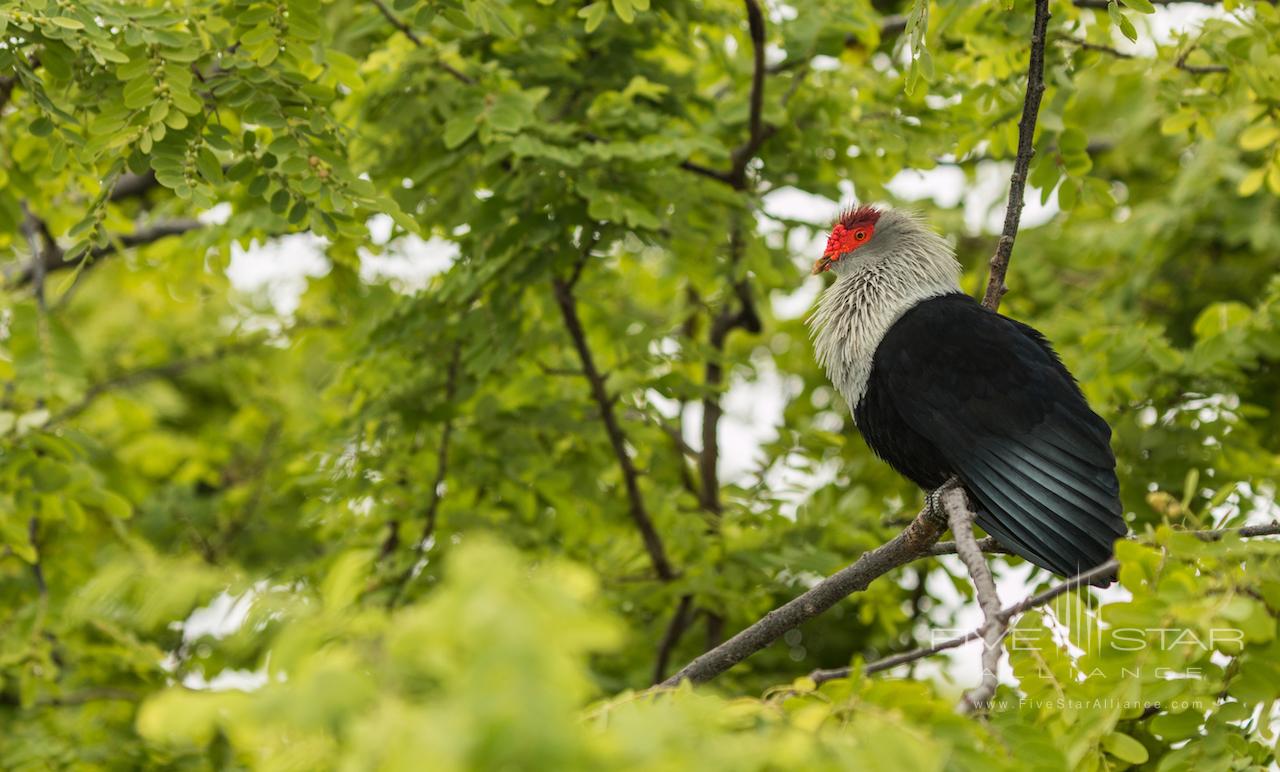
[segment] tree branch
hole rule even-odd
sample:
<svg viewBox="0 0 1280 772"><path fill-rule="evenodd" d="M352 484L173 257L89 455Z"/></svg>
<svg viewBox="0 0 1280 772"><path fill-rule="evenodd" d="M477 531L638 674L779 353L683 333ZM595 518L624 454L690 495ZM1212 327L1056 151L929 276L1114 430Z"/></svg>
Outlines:
<svg viewBox="0 0 1280 772"><path fill-rule="evenodd" d="M0 77L0 111L2 111L8 103L12 96L14 89L22 82L19 74L16 72L11 75ZM28 57L27 66L32 72L40 67L40 57L34 54ZM22 58L19 54L18 61L22 62Z"/></svg>
<svg viewBox="0 0 1280 772"><path fill-rule="evenodd" d="M987 706L998 684L998 667L1002 652L1001 642L1007 629L1006 624L1000 620L1001 604L990 570L973 534L974 512L963 489L957 486L944 491L941 496L941 502L956 540L957 552L969 572L985 622L982 629L984 644L982 659L982 676L979 686L965 693L962 704L967 713L982 710Z"/></svg>
<svg viewBox="0 0 1280 772"><path fill-rule="evenodd" d="M180 235L202 228L203 224L193 219L179 219L146 226L132 233L114 237L108 245L94 248L79 256L68 259L61 248L50 239L49 247L44 250L44 257L41 267L45 274L75 267L84 263L86 267L93 265L95 261L124 249L147 245L170 236ZM32 265L16 273L9 283L10 287L19 287L33 282L36 278L35 266Z"/></svg>
<svg viewBox="0 0 1280 772"><path fill-rule="evenodd" d="M746 280L742 279L734 282L734 290L737 300L737 309L732 301L726 302L712 323L708 338L711 354L707 361L704 378L705 394L702 401L703 410L701 436L702 448L699 459L701 502L704 509L717 520L721 514L718 474L718 424L723 413L719 393L723 383L724 371L721 359L728 336L734 330L740 328L753 333L760 333L762 325ZM744 248L740 223L736 219L730 231L730 271L735 270L741 260Z"/></svg>
<svg viewBox="0 0 1280 772"><path fill-rule="evenodd" d="M445 390L445 401L449 406L449 413L443 425L437 450L436 469L426 508L422 533L414 549L413 559L397 580L387 604L388 609L395 608L418 568L418 564L424 555L434 534L445 483L448 473L448 461L455 414L453 410L461 367L462 343L455 344L446 377Z"/></svg>
<svg viewBox="0 0 1280 772"><path fill-rule="evenodd" d="M660 683L665 677L672 653L687 629L691 620L693 611L692 602L693 598L691 594L685 594L680 597L675 611L660 640L651 683L656 684Z"/></svg>
<svg viewBox="0 0 1280 772"><path fill-rule="evenodd" d="M686 680L696 683L709 681L773 642L789 630L827 610L849 595L866 589L873 580L923 555L942 533L945 527L927 508L918 514L902 532L885 544L866 552L855 562L825 579L806 592L774 610L727 641L697 658L660 685L667 688Z"/></svg>
<svg viewBox="0 0 1280 772"><path fill-rule="evenodd" d="M120 176L108 196L108 201L117 202L144 195L149 191L159 185L158 181L153 170L149 170L141 174L128 173Z"/></svg>
<svg viewBox="0 0 1280 772"><path fill-rule="evenodd" d="M384 0L370 0L390 24L407 37L417 48L425 48L423 40L415 33L409 25L402 20L385 4ZM437 60L435 65L458 81L466 85L475 85L475 80L445 62Z"/></svg>
<svg viewBox="0 0 1280 772"><path fill-rule="evenodd" d="M1068 35L1064 35L1058 38L1059 42L1069 45L1073 45L1083 50L1091 51L1106 54L1116 58L1125 59L1131 59L1135 58L1133 54L1127 53L1110 46L1095 43Z"/></svg>
<svg viewBox="0 0 1280 772"><path fill-rule="evenodd" d="M762 114L767 72L765 61L765 21L758 0L744 0L753 52L753 65L748 124L749 134L745 141L730 153L730 170L720 171L689 161L681 162L680 168L722 182L739 191L747 189L746 170L751 160L766 140L776 132L776 127L764 123Z"/></svg>
<svg viewBox="0 0 1280 772"><path fill-rule="evenodd" d="M1114 573L1119 567L1118 561L1112 559L1094 568L1070 578L1041 592L1029 596L1015 604L1000 610L997 616L998 623L1006 626L1018 615L1032 608L1038 607L1069 591L1086 585L1094 580ZM959 646L982 637L990 621L982 626L957 637L929 646L894 655L866 664L863 669L864 674L872 674L888 670ZM1186 532L1204 541L1217 541L1228 535L1235 535L1241 538L1280 535L1280 522L1228 529L1216 529ZM847 677L852 673L850 667L816 670L809 675L818 683ZM946 546L940 542L937 547ZM982 539L979 544L989 540Z"/></svg>
<svg viewBox="0 0 1280 772"><path fill-rule="evenodd" d="M1087 9L1106 10L1109 4L1110 0L1072 0L1072 4L1078 8ZM1188 3L1204 5L1216 5L1220 4L1221 0L1151 0L1153 5L1165 5L1181 3Z"/></svg>
<svg viewBox="0 0 1280 772"><path fill-rule="evenodd" d="M977 546L982 552L998 554L1013 554L1001 545L992 537L985 537L976 541ZM927 554L934 556L957 554L957 543L952 541L934 543Z"/></svg>
<svg viewBox="0 0 1280 772"><path fill-rule="evenodd" d="M190 369L217 361L229 355L259 347L262 343L261 339L231 342L208 353L144 367L119 374L90 386L79 400L64 408L50 419L50 424L60 423L75 417L89 407L102 394L118 389L129 388L152 380L175 377Z"/></svg>
<svg viewBox="0 0 1280 772"><path fill-rule="evenodd" d="M1223 65L1191 65L1186 62L1187 58L1194 49L1194 47L1188 49L1179 55L1174 65L1179 69L1192 74L1205 74L1226 73L1230 71L1228 67Z"/></svg>
<svg viewBox="0 0 1280 772"><path fill-rule="evenodd" d="M1082 49L1106 54L1116 58L1125 59L1136 59L1135 55L1121 51L1113 47L1095 43L1069 36L1062 36L1059 41L1070 45L1074 45ZM1231 72L1227 66L1214 64L1208 65L1189 65L1186 60L1194 48L1190 48L1179 55L1174 64L1176 68L1192 74L1218 74Z"/></svg>
<svg viewBox="0 0 1280 772"><path fill-rule="evenodd" d="M762 145L775 131L774 127L764 124L762 116L766 77L765 62L765 23L763 14L757 0L745 0L749 29L753 51L753 74L750 98L749 135L745 143L732 153L731 185L740 191L746 187L745 173L747 165Z"/></svg>
<svg viewBox="0 0 1280 772"><path fill-rule="evenodd" d="M1046 31L1049 18L1048 0L1036 0L1025 97L1019 128L1017 150L1003 229L996 251L990 262L990 274L982 304L993 312L998 309L1001 299L1007 290L1005 279L1019 224L1029 166L1034 154L1033 139L1038 112L1044 89L1043 77Z"/></svg>
<svg viewBox="0 0 1280 772"><path fill-rule="evenodd" d="M608 395L604 377L597 368L582 325L572 287L567 280L555 276L552 281L553 294L560 309L567 330L573 342L581 363L583 372L590 385L592 396L597 405L610 442L622 473L629 506L629 514L640 533L656 574L664 581L674 580L676 574L667 556L662 542L647 511L639 486L638 473L627 451L625 436L618 422L613 401Z"/></svg>

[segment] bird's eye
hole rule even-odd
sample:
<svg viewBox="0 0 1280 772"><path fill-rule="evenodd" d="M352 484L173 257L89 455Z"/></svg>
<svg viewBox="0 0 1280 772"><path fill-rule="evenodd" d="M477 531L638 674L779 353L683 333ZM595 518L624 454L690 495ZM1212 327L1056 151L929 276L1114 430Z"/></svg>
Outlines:
<svg viewBox="0 0 1280 772"><path fill-rule="evenodd" d="M865 240L866 236L866 232L862 230L858 230L860 231L855 232L855 239L859 241Z"/></svg>

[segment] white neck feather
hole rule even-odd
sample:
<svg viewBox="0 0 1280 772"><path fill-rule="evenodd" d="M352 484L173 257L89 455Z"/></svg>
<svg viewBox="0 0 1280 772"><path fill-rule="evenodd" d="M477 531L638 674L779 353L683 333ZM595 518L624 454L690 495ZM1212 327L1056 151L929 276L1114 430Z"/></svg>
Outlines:
<svg viewBox="0 0 1280 772"><path fill-rule="evenodd" d="M837 281L825 290L808 322L814 342L817 360L852 409L856 407L865 393L875 351L886 332L906 311L926 299L959 291L958 268L951 245L910 215L891 209L883 214L870 243L839 261Z"/></svg>

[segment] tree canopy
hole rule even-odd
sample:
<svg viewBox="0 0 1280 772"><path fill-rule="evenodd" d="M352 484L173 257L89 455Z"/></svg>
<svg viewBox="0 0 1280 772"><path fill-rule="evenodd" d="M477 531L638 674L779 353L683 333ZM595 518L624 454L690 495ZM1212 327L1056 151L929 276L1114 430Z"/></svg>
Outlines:
<svg viewBox="0 0 1280 772"><path fill-rule="evenodd" d="M1033 36L1033 2L837 0L0 0L0 769L94 768L415 769L551 768L1264 769L1276 763L1280 690L1280 551L1274 535L1280 436L1280 15L1270 2L1051 1L1046 35ZM1135 538L1118 545L1120 590L1057 590L1010 617L1006 671L988 711L956 713L982 644L897 665L883 659L962 635L974 595L962 564L924 546L710 681L646 690L903 530L923 496L869 452L813 357L804 318L822 280L805 276L838 205L853 200L915 207L957 246L966 292L983 295L1018 148L1034 37L1043 53L1044 92L1027 140L1029 215L1016 234L1001 311L1045 331L1113 431L1125 511ZM295 303L235 281L234 269L306 253L319 261ZM997 578L1020 577L1028 594L1056 586L1012 557L990 554ZM745 439L740 425L753 410L764 428Z"/></svg>

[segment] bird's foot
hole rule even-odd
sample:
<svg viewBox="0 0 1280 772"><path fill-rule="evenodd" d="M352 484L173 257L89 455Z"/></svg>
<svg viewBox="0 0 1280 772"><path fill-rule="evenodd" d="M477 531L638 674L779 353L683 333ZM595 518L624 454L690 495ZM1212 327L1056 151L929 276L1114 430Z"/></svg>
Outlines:
<svg viewBox="0 0 1280 772"><path fill-rule="evenodd" d="M949 527L949 518L942 501L943 495L960 484L956 477L952 477L937 488L929 492L926 497L926 503L927 517L943 528Z"/></svg>

